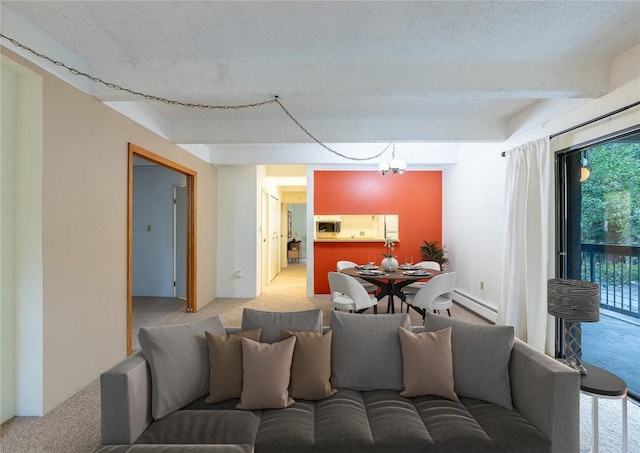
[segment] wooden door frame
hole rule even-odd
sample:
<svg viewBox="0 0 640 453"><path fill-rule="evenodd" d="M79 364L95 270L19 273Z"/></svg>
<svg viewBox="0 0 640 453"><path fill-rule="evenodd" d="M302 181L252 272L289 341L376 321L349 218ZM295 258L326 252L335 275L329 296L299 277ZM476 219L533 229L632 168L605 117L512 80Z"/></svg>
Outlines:
<svg viewBox="0 0 640 453"><path fill-rule="evenodd" d="M133 327L132 316L133 256L133 171L134 157L139 157L159 165L186 175L187 233L186 284L186 291L185 312L197 312L197 306L196 281L197 283L196 266L197 210L196 193L197 172L129 142L128 147L128 177L127 182L128 186L127 241L127 355L132 354L132 331Z"/></svg>

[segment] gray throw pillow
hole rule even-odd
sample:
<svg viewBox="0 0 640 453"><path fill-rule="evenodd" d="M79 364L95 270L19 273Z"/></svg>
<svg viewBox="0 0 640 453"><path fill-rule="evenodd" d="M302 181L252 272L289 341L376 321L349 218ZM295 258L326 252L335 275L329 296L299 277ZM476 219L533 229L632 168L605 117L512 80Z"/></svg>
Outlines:
<svg viewBox="0 0 640 453"><path fill-rule="evenodd" d="M242 330L249 330L258 328L262 328L261 342L268 343L273 343L281 340L281 330L286 330L294 332L322 332L322 325L323 319L321 309L316 309L304 311L290 312L269 312L244 308L242 316Z"/></svg>
<svg viewBox="0 0 640 453"><path fill-rule="evenodd" d="M355 314L339 312L334 310L331 314L331 326L333 334L331 355L332 363L332 375L331 384L336 388L345 388L362 391L375 390L403 390L403 371L402 352L398 332L398 327L403 327L408 330L412 330L408 313L394 314Z"/></svg>
<svg viewBox="0 0 640 453"><path fill-rule="evenodd" d="M207 394L209 390L209 369L208 350L205 335L205 331L224 336L226 332L218 316L188 324L141 327L139 334L139 340L141 349L149 364L152 380L152 417L157 420L177 410L196 399Z"/></svg>
<svg viewBox="0 0 640 453"><path fill-rule="evenodd" d="M441 315L426 313L425 331L432 332L451 327L452 329L451 337L455 391L456 395L475 398L502 406L510 410L512 406L509 371L509 363L514 340L514 329L510 326L483 325L471 323Z"/></svg>

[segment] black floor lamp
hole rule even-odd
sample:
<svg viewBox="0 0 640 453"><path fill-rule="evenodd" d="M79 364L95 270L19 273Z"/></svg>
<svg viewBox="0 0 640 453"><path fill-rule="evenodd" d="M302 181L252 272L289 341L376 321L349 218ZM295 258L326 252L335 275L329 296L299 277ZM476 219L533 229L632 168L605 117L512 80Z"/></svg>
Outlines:
<svg viewBox="0 0 640 453"><path fill-rule="evenodd" d="M599 322L599 315L600 293L598 284L580 280L558 279L549 279L548 284L548 313L564 320L564 361L573 368L579 370L582 374L586 374L586 370L581 362L581 346L580 342L581 334L581 322Z"/></svg>

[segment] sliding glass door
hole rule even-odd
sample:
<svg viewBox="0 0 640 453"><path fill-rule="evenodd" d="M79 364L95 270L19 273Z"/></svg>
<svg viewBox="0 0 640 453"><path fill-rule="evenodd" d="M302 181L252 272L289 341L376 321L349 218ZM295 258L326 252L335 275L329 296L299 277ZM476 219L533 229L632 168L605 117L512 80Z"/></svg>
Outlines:
<svg viewBox="0 0 640 453"><path fill-rule="evenodd" d="M632 395L637 398L640 391L640 315L639 303L640 262L640 130L636 130L574 149L564 150L556 155L557 168L558 272L559 277L596 282L600 287L600 322L582 324L582 361L610 370L626 381ZM561 325L558 324L556 350L562 351Z"/></svg>

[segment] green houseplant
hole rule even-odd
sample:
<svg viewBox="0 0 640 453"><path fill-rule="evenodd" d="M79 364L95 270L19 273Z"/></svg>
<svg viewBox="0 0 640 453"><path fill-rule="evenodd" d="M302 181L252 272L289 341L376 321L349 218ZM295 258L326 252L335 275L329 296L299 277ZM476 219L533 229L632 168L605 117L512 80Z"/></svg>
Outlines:
<svg viewBox="0 0 640 453"><path fill-rule="evenodd" d="M445 255L446 251L444 246L440 246L438 241L432 241L430 242L425 240L420 248L420 253L422 261L434 261L440 264L441 267L449 262Z"/></svg>

